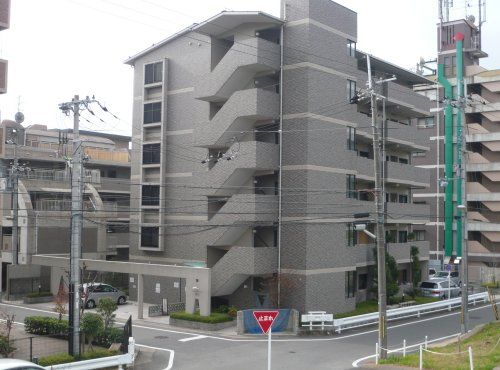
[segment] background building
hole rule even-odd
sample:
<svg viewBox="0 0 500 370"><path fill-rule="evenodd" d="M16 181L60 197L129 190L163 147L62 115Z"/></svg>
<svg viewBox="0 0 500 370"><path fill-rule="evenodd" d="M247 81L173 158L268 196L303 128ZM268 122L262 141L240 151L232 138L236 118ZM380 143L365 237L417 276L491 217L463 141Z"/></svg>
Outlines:
<svg viewBox="0 0 500 370"><path fill-rule="evenodd" d="M33 254L68 255L70 243L71 175L68 161L72 151L72 131L49 130L43 125L32 125L26 128L13 121L3 121L0 128L0 182L2 190L0 194L1 230L2 291L8 290L11 296L39 290L39 285L47 291L50 287L50 269L30 264ZM84 131L80 131L88 160L85 164L83 254L85 258L128 259L130 190L130 166L129 137ZM22 169L18 174L18 236L18 266L12 266L12 239L13 217L12 205L16 198L13 192L12 165L16 156Z"/></svg>
<svg viewBox="0 0 500 370"><path fill-rule="evenodd" d="M293 0L283 2L287 21L259 12L224 12L171 36L127 60L135 69L134 93L130 260L211 267L213 304L224 302L242 307L281 306L306 310L347 311L368 296L373 278L373 240L354 228L355 214L362 212L372 213L363 220L369 230L374 230L374 170L369 103L365 98L351 104L367 81L366 54L356 50L357 30L357 13L328 0ZM430 101L413 91L413 85L430 83L428 79L372 56L372 72L375 80L395 76L396 80L378 85L379 93L385 96L385 117L379 102L380 119L385 118L387 137L385 147L388 250L399 263L401 283L409 281L410 246L417 245L425 272L429 248L424 226L428 222L429 206L413 201L413 189L429 187L429 171L414 167L412 153L429 151L429 137L417 129L417 119L429 116ZM183 300L182 284L174 279L145 278L144 299L153 302ZM134 296L136 287L131 283L130 292Z"/></svg>

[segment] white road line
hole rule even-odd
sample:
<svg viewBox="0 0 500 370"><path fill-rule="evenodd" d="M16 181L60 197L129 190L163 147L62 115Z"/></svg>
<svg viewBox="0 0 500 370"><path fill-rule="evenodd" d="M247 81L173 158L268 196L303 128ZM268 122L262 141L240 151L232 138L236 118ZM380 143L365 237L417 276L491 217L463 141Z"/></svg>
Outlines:
<svg viewBox="0 0 500 370"><path fill-rule="evenodd" d="M180 342L185 342L201 339L208 338L204 335L199 335L198 336L190 337L177 340Z"/></svg>
<svg viewBox="0 0 500 370"><path fill-rule="evenodd" d="M136 344L137 347L141 347L155 350L168 352L170 353L169 357L169 361L167 367L163 370L171 370L173 366L175 351L173 350L163 348L148 346L146 345Z"/></svg>

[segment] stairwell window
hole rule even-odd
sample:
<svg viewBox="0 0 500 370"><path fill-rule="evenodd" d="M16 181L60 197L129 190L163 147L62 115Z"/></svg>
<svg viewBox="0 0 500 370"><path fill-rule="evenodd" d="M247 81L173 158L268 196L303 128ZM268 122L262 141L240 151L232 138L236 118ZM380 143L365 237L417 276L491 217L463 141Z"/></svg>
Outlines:
<svg viewBox="0 0 500 370"><path fill-rule="evenodd" d="M347 127L347 149L350 150L355 151L357 150L356 145L356 128L352 127Z"/></svg>
<svg viewBox="0 0 500 370"><path fill-rule="evenodd" d="M163 62L155 62L157 63L152 63L145 65L145 69L144 84L149 84L162 82L162 78Z"/></svg>
<svg viewBox="0 0 500 370"><path fill-rule="evenodd" d="M144 109L143 122L144 124L157 123L161 122L161 115L162 103L160 102L156 102L154 103L150 103L144 104Z"/></svg>
<svg viewBox="0 0 500 370"><path fill-rule="evenodd" d="M159 246L159 227L141 227L141 245L142 247L151 248L158 248Z"/></svg>
<svg viewBox="0 0 500 370"><path fill-rule="evenodd" d="M356 271L346 271L345 274L345 297L347 298L351 298L355 296L356 288Z"/></svg>
<svg viewBox="0 0 500 370"><path fill-rule="evenodd" d="M350 102L354 99L357 93L356 90L356 81L351 80L347 80L347 101Z"/></svg>
<svg viewBox="0 0 500 370"><path fill-rule="evenodd" d="M349 174L347 175L346 176L346 196L347 198L358 199L358 194L356 190L356 176L354 175Z"/></svg>
<svg viewBox="0 0 500 370"><path fill-rule="evenodd" d="M159 205L159 201L160 189L159 185L143 185L142 188L142 205L147 206L154 206Z"/></svg>
<svg viewBox="0 0 500 370"><path fill-rule="evenodd" d="M351 57L355 57L356 49L356 42L351 40L347 39L347 45L348 55Z"/></svg>
<svg viewBox="0 0 500 370"><path fill-rule="evenodd" d="M356 231L353 223L349 223L345 226L347 226L346 232L346 236L347 246L354 246L359 243L358 242L357 231Z"/></svg>
<svg viewBox="0 0 500 370"><path fill-rule="evenodd" d="M147 144L143 146L143 164L158 164L160 163L161 155L161 144Z"/></svg>

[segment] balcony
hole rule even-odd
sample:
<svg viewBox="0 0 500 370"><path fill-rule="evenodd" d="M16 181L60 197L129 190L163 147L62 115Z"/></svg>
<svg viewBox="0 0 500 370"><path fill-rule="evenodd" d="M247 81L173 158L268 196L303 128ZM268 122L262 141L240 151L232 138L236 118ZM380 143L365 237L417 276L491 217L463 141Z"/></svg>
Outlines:
<svg viewBox="0 0 500 370"><path fill-rule="evenodd" d="M411 221L410 224L423 224L430 221L430 205L421 204L405 203L395 203L387 202L387 223L406 223L403 221Z"/></svg>
<svg viewBox="0 0 500 370"><path fill-rule="evenodd" d="M128 219L130 216L130 207L128 204L124 204L115 202L103 202L103 209L106 214L107 217L110 218Z"/></svg>
<svg viewBox="0 0 500 370"><path fill-rule="evenodd" d="M256 121L273 119L279 116L279 95L272 91L261 89L249 89L235 92L224 105L209 123L203 123L195 128L194 135L194 141L196 146L207 147L222 147L227 143L235 136L237 132L252 130Z"/></svg>
<svg viewBox="0 0 500 370"><path fill-rule="evenodd" d="M410 260L410 251L412 246L417 246L419 249L419 256L420 260L428 258L429 252L429 241L410 241L406 243L387 243L389 254L395 258L398 263L408 263ZM374 258L373 250L376 246L373 244L361 244L356 246L352 249L356 255L356 264L361 266L373 264L376 262Z"/></svg>
<svg viewBox="0 0 500 370"><path fill-rule="evenodd" d="M280 68L280 47L279 45L257 37L241 40L234 44L211 72L201 78L195 89L195 97L202 100L214 102L219 102L227 100L235 91L240 90L248 84L257 73L271 72L276 71Z"/></svg>
<svg viewBox="0 0 500 370"><path fill-rule="evenodd" d="M95 184L96 189L100 192L113 193L130 193L130 180L127 178L114 178L100 177L100 184Z"/></svg>
<svg viewBox="0 0 500 370"><path fill-rule="evenodd" d="M256 275L271 274L277 271L277 248L271 247L258 248L233 246L212 268L211 274L212 280L212 296L222 296L231 294L250 276Z"/></svg>
<svg viewBox="0 0 500 370"><path fill-rule="evenodd" d="M227 152L236 154L235 158L229 161L222 159L218 162L210 169L205 172L200 174L199 178L200 186L206 187L206 184L211 184L211 189L204 189L205 195L220 196L229 196L238 192L239 188L245 184L258 171L273 171L277 170L279 165L278 150L278 145L274 144L254 141L249 142L235 143Z"/></svg>
<svg viewBox="0 0 500 370"><path fill-rule="evenodd" d="M84 148L84 153L89 157L90 163L105 164L110 164L120 166L130 166L130 154L128 150L107 150L88 148Z"/></svg>
<svg viewBox="0 0 500 370"><path fill-rule="evenodd" d="M271 225L275 222L277 222L278 214L278 195L247 194L236 194L231 196L219 211L213 215L209 222L210 224L219 225L224 224L247 223L251 225L255 223L262 224L267 224Z"/></svg>
<svg viewBox="0 0 500 370"><path fill-rule="evenodd" d="M421 117L425 117L430 115L430 100L426 97L404 86L390 81L387 85L387 108L393 110L399 115L405 116L410 118Z"/></svg>

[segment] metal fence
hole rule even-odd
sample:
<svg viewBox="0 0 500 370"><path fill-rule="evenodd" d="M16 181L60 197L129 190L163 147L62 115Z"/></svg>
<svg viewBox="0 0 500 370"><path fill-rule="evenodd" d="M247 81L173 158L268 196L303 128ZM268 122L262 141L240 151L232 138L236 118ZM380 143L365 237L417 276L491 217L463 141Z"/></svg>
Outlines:
<svg viewBox="0 0 500 370"><path fill-rule="evenodd" d="M67 353L68 349L68 341L64 338L60 338L44 336L25 336L27 337L16 338L11 340L11 344L14 349L12 354L12 358L30 361L33 362L40 358L60 353Z"/></svg>

